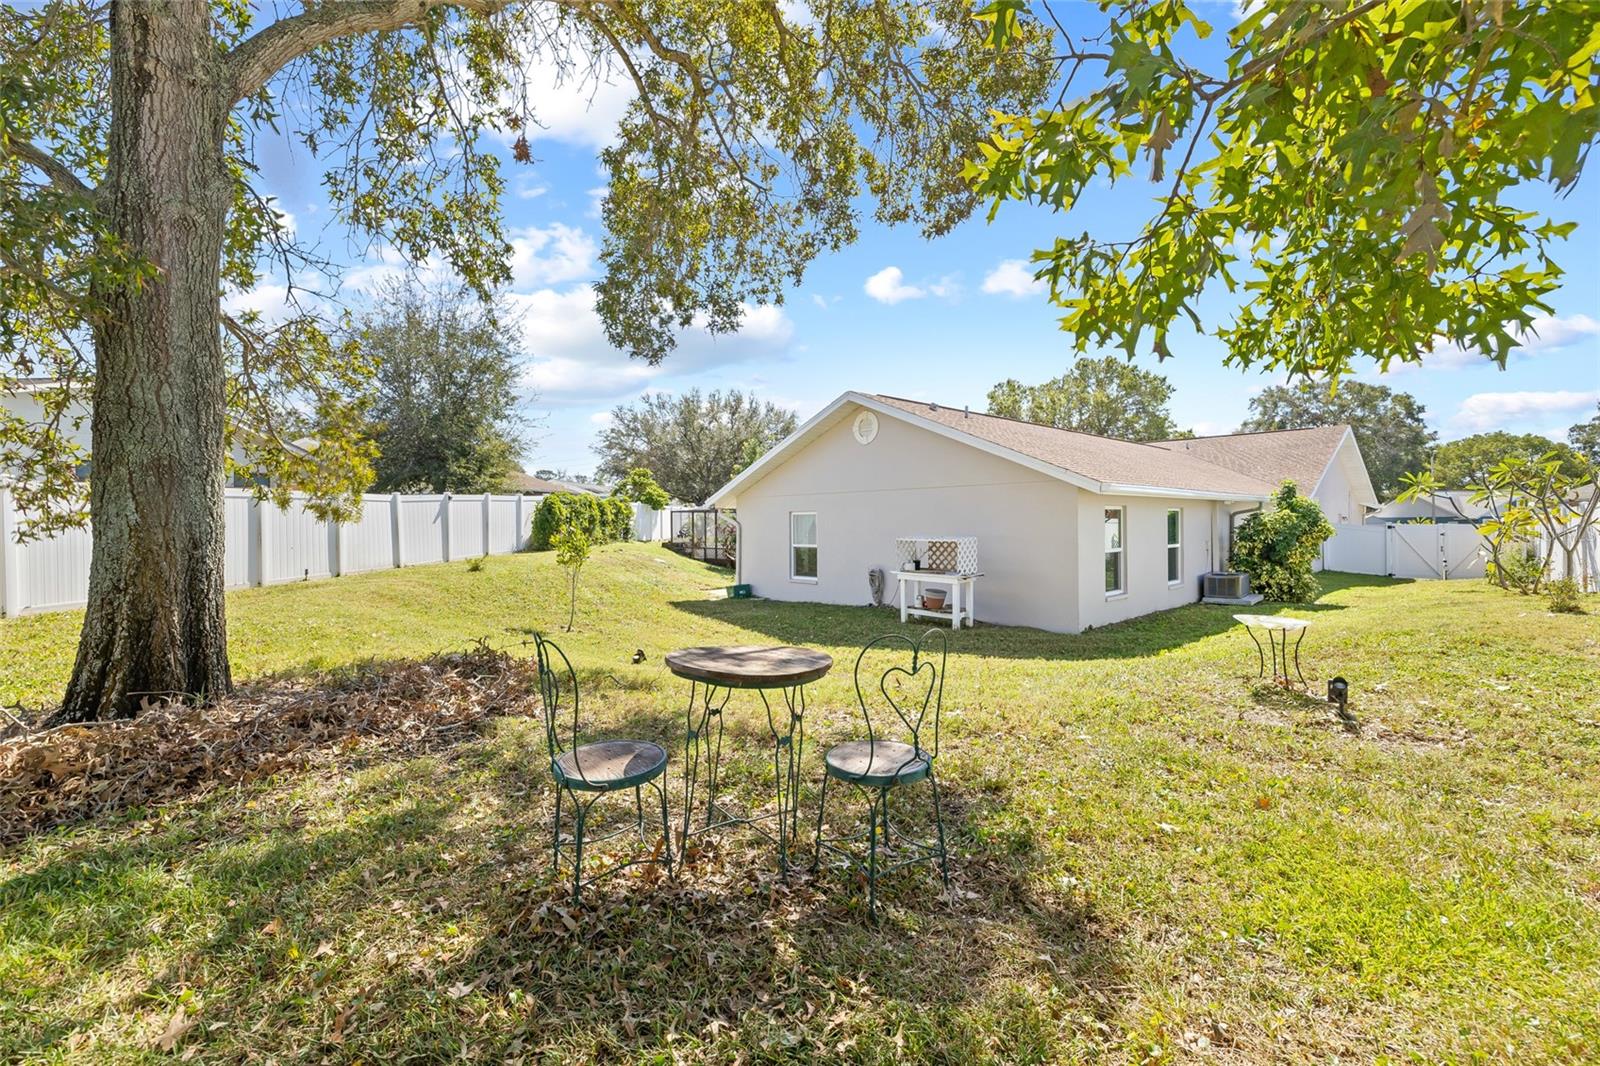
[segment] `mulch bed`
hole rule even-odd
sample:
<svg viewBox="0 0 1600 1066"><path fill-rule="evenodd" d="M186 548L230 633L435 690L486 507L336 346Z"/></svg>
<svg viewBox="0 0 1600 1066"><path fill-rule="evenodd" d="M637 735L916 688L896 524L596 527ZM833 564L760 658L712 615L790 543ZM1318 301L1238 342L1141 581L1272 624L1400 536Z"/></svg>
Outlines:
<svg viewBox="0 0 1600 1066"><path fill-rule="evenodd" d="M204 705L169 703L147 706L133 719L31 730L15 727L0 736L0 847L46 829L198 795L313 763L320 756L357 746L389 756L408 756L434 751L476 734L489 717L537 713L537 687L530 662L482 648L420 660L370 664L326 676L241 686L232 696Z"/></svg>

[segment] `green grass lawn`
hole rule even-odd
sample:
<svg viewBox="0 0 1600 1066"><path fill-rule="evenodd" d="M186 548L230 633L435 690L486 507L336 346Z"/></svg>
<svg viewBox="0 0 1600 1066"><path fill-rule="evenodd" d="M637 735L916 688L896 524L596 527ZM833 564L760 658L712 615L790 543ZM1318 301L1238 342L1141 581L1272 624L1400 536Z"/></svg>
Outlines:
<svg viewBox="0 0 1600 1066"><path fill-rule="evenodd" d="M182 1008L173 1054L201 1061L756 1062L850 1060L1197 1062L1571 1062L1600 1060L1600 623L1472 582L1410 583L1324 574L1321 600L1285 612L1314 620L1303 653L1314 695L1335 672L1350 679L1360 733L1339 729L1326 704L1255 683L1255 651L1224 608L1194 606L1074 636L986 626L953 637L940 766L953 852L954 892L920 868L887 880L880 926L867 923L861 890L837 873L778 880L773 848L749 831L719 836L675 885L632 870L602 883L576 911L548 876L551 789L537 720L512 717L438 756L396 761L352 750L255 784L39 836L0 854L0 1062L168 1059L156 1044ZM686 690L662 666L662 654L684 644L792 641L828 649L840 665L811 691L803 804L812 814L825 743L860 732L847 667L867 637L900 627L891 611L706 599L728 576L642 544L601 548L584 572L576 633L557 636L580 667L599 722L669 743L675 804ZM509 646L565 623L564 581L549 555L490 558L479 573L455 563L233 594L229 619L236 675L246 679L465 647L478 638ZM56 698L70 666L77 616L60 614L0 622L0 703ZM759 704L737 695L730 707L731 787L759 800L771 781ZM925 796L910 789L896 828L927 829Z"/></svg>

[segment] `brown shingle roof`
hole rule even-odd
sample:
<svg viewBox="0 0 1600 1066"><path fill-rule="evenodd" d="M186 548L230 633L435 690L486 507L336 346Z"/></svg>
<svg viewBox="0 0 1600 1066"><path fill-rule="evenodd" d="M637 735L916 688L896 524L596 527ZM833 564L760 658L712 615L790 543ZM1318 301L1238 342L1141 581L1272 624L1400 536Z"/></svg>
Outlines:
<svg viewBox="0 0 1600 1066"><path fill-rule="evenodd" d="M1312 428L1234 434L1155 442L1156 446L1198 458L1212 464L1254 476L1270 483L1274 488L1284 480L1293 480L1304 494L1309 494L1315 489L1332 460L1348 429L1347 425L1339 424Z"/></svg>
<svg viewBox="0 0 1600 1066"><path fill-rule="evenodd" d="M1105 485L1250 497L1269 495L1276 486L1251 473L1163 446L1137 443L878 394L880 402Z"/></svg>

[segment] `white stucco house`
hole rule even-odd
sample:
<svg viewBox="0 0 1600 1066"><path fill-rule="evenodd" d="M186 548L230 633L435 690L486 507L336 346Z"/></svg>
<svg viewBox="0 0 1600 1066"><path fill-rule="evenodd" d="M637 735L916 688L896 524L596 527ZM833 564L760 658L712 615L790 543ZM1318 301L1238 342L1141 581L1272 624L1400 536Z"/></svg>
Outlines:
<svg viewBox="0 0 1600 1066"><path fill-rule="evenodd" d="M1226 567L1228 533L1241 515L1264 505L1282 480L1291 478L1320 503L1331 521L1358 523L1377 501L1353 433L1345 426L1145 443L1134 443L895 397L847 391L713 495L708 504L736 511L739 575L759 597L858 605L869 601L868 570L896 568L896 540L907 536L976 537L980 578L974 588L977 620L1072 632L1193 602L1200 597L1200 575Z"/></svg>

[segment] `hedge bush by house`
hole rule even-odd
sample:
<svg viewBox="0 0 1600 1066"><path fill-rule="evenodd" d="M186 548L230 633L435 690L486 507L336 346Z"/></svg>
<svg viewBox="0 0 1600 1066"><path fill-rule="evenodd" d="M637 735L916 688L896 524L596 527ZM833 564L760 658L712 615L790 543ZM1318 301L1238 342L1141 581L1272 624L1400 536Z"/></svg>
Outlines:
<svg viewBox="0 0 1600 1066"><path fill-rule="evenodd" d="M553 537L561 530L571 528L581 530L593 544L632 539L633 509L628 501L618 498L606 498L587 493L553 493L542 498L535 512L531 535L531 548L539 551L551 549Z"/></svg>
<svg viewBox="0 0 1600 1066"><path fill-rule="evenodd" d="M1230 566L1250 574L1252 588L1272 602L1310 602L1320 593L1319 585L1313 574L1313 566L1323 542L1335 532L1315 500L1300 494L1293 481L1284 481L1274 496L1272 509L1254 512L1235 530Z"/></svg>

